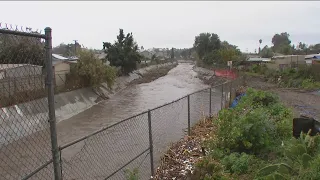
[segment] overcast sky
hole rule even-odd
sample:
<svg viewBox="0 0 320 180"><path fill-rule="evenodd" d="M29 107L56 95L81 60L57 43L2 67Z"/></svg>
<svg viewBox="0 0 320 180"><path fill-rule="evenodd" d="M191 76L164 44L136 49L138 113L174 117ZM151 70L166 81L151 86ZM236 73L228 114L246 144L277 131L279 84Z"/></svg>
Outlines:
<svg viewBox="0 0 320 180"><path fill-rule="evenodd" d="M25 26L29 26L35 29L43 29L47 26L51 27L53 31L53 46L63 43L71 43L75 40L89 48L101 49L103 41L113 42L118 34L119 28L123 28L125 33L132 32L137 43L145 48L160 47L177 48L192 47L195 36L202 32L207 32L219 34L221 40L227 40L228 42L237 45L243 52L247 49L251 52L258 48L258 41L261 37L263 41L262 46L267 45L271 45L271 38L275 33L288 32L293 43L296 44L300 41L305 42L308 44L320 43L320 22L319 18L320 6L320 2L313 1L305 2L278 2L274 1L260 2L248 2L238 1L234 2L196 1L180 1L174 2L166 1L158 2L136 1L126 2L122 1L118 2L105 2L101 1L95 2L64 2L60 1L52 2L0 2L0 12L1 22L15 24Z"/></svg>

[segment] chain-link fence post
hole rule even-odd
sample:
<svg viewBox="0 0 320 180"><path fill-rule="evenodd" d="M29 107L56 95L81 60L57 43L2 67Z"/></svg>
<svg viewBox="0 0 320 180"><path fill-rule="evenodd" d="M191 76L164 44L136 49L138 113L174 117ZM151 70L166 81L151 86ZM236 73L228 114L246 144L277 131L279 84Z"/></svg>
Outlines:
<svg viewBox="0 0 320 180"><path fill-rule="evenodd" d="M188 102L188 136L192 135L191 134L191 125L190 118L191 120L190 115L190 95L187 96Z"/></svg>
<svg viewBox="0 0 320 180"><path fill-rule="evenodd" d="M54 172L54 174L55 180L61 180L61 170L59 156L59 150L57 141L56 122L55 112L54 103L54 91L53 78L52 57L52 35L51 33L52 31L50 27L45 28L46 44L46 67L47 75L46 82L48 90L48 101L49 113L50 133L51 137L52 153Z"/></svg>
<svg viewBox="0 0 320 180"><path fill-rule="evenodd" d="M59 149L59 156L60 160L59 158L60 162L60 168L61 180L63 179L63 176L62 167L63 169L62 164L62 151L60 150L60 146Z"/></svg>
<svg viewBox="0 0 320 180"><path fill-rule="evenodd" d="M233 84L231 80L230 83L230 89L229 102L229 107L231 105L232 101L232 88Z"/></svg>
<svg viewBox="0 0 320 180"><path fill-rule="evenodd" d="M212 103L211 99L212 95L212 88L210 88L209 99L210 97L209 104L209 115L211 118L212 112Z"/></svg>
<svg viewBox="0 0 320 180"><path fill-rule="evenodd" d="M151 171L151 175L153 178L154 174L154 167L153 152L153 143L152 132L151 117L151 112L149 109L148 114L148 120L149 136L149 140L150 156Z"/></svg>
<svg viewBox="0 0 320 180"><path fill-rule="evenodd" d="M223 95L224 87L223 88L224 84L225 83L221 84L221 111L223 108L224 101L223 103L224 99L224 93Z"/></svg>

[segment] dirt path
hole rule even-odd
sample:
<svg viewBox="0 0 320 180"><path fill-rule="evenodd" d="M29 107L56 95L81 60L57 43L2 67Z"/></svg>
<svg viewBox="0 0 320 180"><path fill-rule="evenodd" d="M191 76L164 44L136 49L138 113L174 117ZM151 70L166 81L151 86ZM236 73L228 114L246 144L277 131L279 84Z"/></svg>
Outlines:
<svg viewBox="0 0 320 180"><path fill-rule="evenodd" d="M254 88L263 90L267 90L275 93L279 95L281 101L287 105L288 106L293 108L295 115L295 116L299 116L301 114L312 116L318 120L320 120L320 96L318 95L296 89L280 88L275 84L269 83L264 81L262 78L258 77L252 77L252 76L246 78L247 85Z"/></svg>

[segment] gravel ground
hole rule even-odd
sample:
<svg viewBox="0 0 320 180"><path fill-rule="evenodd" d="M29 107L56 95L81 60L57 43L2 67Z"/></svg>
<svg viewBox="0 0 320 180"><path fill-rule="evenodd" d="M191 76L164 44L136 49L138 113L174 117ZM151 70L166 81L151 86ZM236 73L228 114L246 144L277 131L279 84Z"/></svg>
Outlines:
<svg viewBox="0 0 320 180"><path fill-rule="evenodd" d="M293 108L296 117L300 115L300 114L307 115L313 117L319 121L320 119L320 95L318 95L312 92L308 92L301 90L298 89L280 88L275 84L269 83L264 81L262 78L258 77L247 76L246 79L247 86L252 87L257 89L266 90L273 92L279 95L281 101L288 106Z"/></svg>

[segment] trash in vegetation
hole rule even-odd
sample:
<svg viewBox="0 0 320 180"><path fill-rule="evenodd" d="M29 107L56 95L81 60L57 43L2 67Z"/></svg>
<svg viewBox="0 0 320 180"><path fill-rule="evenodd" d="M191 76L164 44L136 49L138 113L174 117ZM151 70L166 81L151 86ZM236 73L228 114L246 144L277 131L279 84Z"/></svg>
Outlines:
<svg viewBox="0 0 320 180"><path fill-rule="evenodd" d="M206 154L205 149L202 145L203 141L209 138L209 134L213 132L214 127L211 119L206 119L200 122L193 127L191 136L186 136L182 139L171 146L161 159L161 165L157 169L155 175L152 179L159 180L177 180L188 179L193 172L195 168L195 164Z"/></svg>

